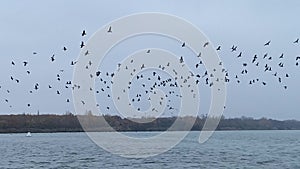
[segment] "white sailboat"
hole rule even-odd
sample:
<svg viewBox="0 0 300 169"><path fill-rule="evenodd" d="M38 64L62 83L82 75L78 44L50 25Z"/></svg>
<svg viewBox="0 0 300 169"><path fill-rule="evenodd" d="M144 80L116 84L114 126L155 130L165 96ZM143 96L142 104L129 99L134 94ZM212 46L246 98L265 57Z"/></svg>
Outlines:
<svg viewBox="0 0 300 169"><path fill-rule="evenodd" d="M29 131L26 135L26 137L31 137L32 136L30 132Z"/></svg>

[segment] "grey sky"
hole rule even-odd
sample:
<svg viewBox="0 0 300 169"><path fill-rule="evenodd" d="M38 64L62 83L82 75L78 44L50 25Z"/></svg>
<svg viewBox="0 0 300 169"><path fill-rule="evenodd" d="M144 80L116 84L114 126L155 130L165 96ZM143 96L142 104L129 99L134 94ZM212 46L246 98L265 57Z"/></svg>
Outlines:
<svg viewBox="0 0 300 169"><path fill-rule="evenodd" d="M270 0L262 1L258 0L238 1L229 0L225 1L162 1L158 0L146 1L124 1L120 0L116 1L53 1L0 1L0 55L1 59L0 86L0 113L4 114L30 112L35 114L37 110L46 113L63 113L67 110L73 111L73 104L64 102L66 98L71 98L71 91L65 88L64 82L72 79L73 67L69 66L72 60L76 60L80 50L79 46L81 40L86 41L93 33L106 24L122 16L140 12L162 12L178 16L187 20L202 30L215 46L222 45L219 55L230 75L232 82L228 83L227 107L223 115L230 117L248 116L253 117L267 117L279 119L300 119L300 111L299 101L300 67L295 67L295 58L300 55L300 44L292 44L300 35L300 24L298 20L300 8L300 1L295 0L291 1ZM273 73L265 73L262 68L257 68L250 63L255 53L260 60L266 52L273 57L273 62L261 62L262 66L267 63L273 66ZM249 63L248 69L249 73L240 84L235 83L234 74L240 74L244 62ZM200 90L200 100L205 112L210 102L208 89ZM289 72L290 78L284 78L284 84L288 86L288 90L283 90L283 84L279 84L277 79L271 75L276 71L282 76ZM248 86L248 80L258 78L267 82L267 86L262 86L261 83L252 86ZM276 65L282 60L278 59L281 53L284 53L285 68L281 69ZM233 53L229 50L232 45L238 45L237 52ZM36 93L33 88L35 83L40 83L40 90ZM10 80L10 75L20 80L20 84ZM62 82L57 82L55 74L61 74ZM80 34L84 28L87 32L87 36L82 38ZM50 58L55 53L56 62L50 64ZM236 57L241 50L244 57L237 59ZM271 40L270 46L264 48L264 43ZM25 60L30 63L25 67L21 64ZM55 90L60 90L62 96L57 96ZM31 74L26 76L26 70L31 70ZM52 85L53 89L49 92L48 84ZM69 51L62 51L63 46L67 47ZM15 67L10 64L12 60L16 63ZM29 94L28 90L33 90L33 94ZM9 99L9 103L5 103L5 98ZM58 71L64 69L63 74ZM34 50L38 55L33 55ZM31 107L26 107L29 102ZM129 43L134 45L134 41ZM8 94L6 90L11 90Z"/></svg>

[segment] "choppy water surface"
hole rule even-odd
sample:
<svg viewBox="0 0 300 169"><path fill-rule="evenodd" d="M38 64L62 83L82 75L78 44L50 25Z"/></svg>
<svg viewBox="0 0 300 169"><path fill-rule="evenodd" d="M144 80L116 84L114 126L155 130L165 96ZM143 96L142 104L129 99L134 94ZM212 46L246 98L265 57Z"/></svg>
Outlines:
<svg viewBox="0 0 300 169"><path fill-rule="evenodd" d="M33 133L31 137L25 137L26 133L22 134L0 134L0 168L150 168L233 168L300 168L300 131L219 131L214 133L213 137L207 142L203 144L197 143L199 132L192 132L177 146L163 154L153 157L142 159L129 159L117 156L105 151L93 143L85 133L45 133L41 134ZM130 133L130 135L142 136L149 135L149 133L143 132L137 133Z"/></svg>

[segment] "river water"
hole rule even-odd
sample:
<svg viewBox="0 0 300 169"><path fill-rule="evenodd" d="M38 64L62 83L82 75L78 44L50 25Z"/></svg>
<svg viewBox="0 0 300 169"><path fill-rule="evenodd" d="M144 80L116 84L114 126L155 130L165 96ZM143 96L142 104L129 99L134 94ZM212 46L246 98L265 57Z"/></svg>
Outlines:
<svg viewBox="0 0 300 169"><path fill-rule="evenodd" d="M32 133L32 137L25 137L26 133L22 134L0 134L0 168L42 168L46 169L51 168L126 168L130 169L145 168L153 169L160 168L231 168L268 168L273 169L280 168L300 168L300 131L217 131L208 141L203 144L198 143L199 132L190 132L182 142L170 150L157 156L146 158L125 158L107 152L93 143L85 133ZM131 133L129 134L138 136L147 134L146 132Z"/></svg>

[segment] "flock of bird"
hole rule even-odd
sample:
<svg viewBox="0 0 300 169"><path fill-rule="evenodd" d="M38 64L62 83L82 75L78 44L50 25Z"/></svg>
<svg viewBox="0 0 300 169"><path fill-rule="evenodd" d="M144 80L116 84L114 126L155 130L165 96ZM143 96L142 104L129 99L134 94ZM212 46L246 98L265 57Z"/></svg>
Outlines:
<svg viewBox="0 0 300 169"><path fill-rule="evenodd" d="M282 83L284 82L284 78L289 78L290 76L288 72L284 72L283 70L280 72L275 70L276 67L282 69L285 67L284 58L284 53L282 53L278 56L279 62L277 65L272 65L272 60L273 62L274 56L269 55L266 51L262 56L258 56L258 54L254 54L254 55L249 62L259 69L263 70L265 72L273 72L272 75L276 78L277 78L278 83L282 84L284 89L286 89L289 87L285 84ZM235 79L237 83L241 83L241 81L238 76L244 75L248 74L248 71L247 66L250 64L246 62L245 61L242 65L243 69L241 70L240 75L239 74L235 74ZM268 85L266 81L262 81L258 78L254 78L256 79L250 79L248 82L249 85L252 85L261 81L262 86ZM299 65L300 60L300 56L295 56L295 66L298 67ZM237 51L237 46L232 45L234 46L231 47L231 52L234 52L233 53ZM264 47L267 47L271 45L271 41L269 41L264 44ZM235 57L240 58L243 56L243 52L239 52L237 56ZM298 38L292 43L295 44L295 45L299 43L299 38ZM229 82L230 80L228 77L228 73L226 73L226 82ZM218 46L217 51L221 50L221 46ZM263 62L263 61L268 63L260 63Z"/></svg>
<svg viewBox="0 0 300 169"><path fill-rule="evenodd" d="M254 54L252 58L251 57L249 62L244 62L242 63L242 67L243 67L240 73L235 73L234 76L236 83L241 83L241 81L238 77L248 74L249 70L248 72L247 65L248 67L249 63L262 70L265 72L273 72L272 75L276 78L277 78L278 83L282 84L284 89L288 89L288 86L282 83L284 82L284 78L289 78L290 76L288 72L282 74L283 71L279 72L274 70L274 68L278 67L279 68L284 68L285 64L283 59L285 55L286 54L282 53L278 56L279 61L278 65L272 65L271 63L274 57L274 56L269 55L266 51L262 56L258 56L258 54ZM255 83L259 83L260 81L263 86L267 85L267 82L262 80L258 77L253 79L248 80L248 84L250 85L254 85ZM300 57L300 56L295 56L295 66L299 67ZM237 46L233 45L231 48L231 52L233 53L237 52ZM243 56L243 52L239 52L236 56L236 58L240 58ZM228 82L230 81L229 74L227 71L225 81ZM271 41L268 41L262 46L267 47L271 45ZM299 38L298 38L292 43L294 44L298 44L299 42ZM218 46L216 50L219 51L221 50L221 46ZM266 61L270 63L263 63L261 62L266 62Z"/></svg>
<svg viewBox="0 0 300 169"><path fill-rule="evenodd" d="M135 93L131 92L130 96L131 104L135 106L139 112L144 109L139 105L145 105L149 99L149 94L155 92L155 89L159 89L164 90L166 99L168 97L167 109L170 111L176 112L178 104L176 104L181 97L179 88L181 87L176 81L180 79L174 79L167 75L162 74L160 70L150 70L146 72L139 73L134 77L133 81L128 84L124 84L130 89L134 83L140 85L136 85L137 89L133 90ZM277 78L278 83L282 85L284 89L288 89L288 86L284 82L286 78L290 78L290 74L287 72L283 72L275 71L286 66L284 60L285 54L283 53L278 56L279 62L274 65L272 61L275 57L266 53L261 56L255 53L251 59L247 62L243 62L241 66L242 68L240 72L236 73L230 72L224 69L225 76L224 79L226 83L232 82L238 84L242 83L243 79L239 77L249 74L248 66L251 64L258 69L264 72L273 74L271 75ZM101 98L97 106L104 108L108 112L112 110L112 107L107 104L102 106L100 106L103 99L112 99L112 95L111 88L113 83L112 79L116 72L101 71L99 69L94 75L90 74L91 78L96 77L96 80L101 82L96 86L95 90L91 88L90 90L94 90ZM191 74L195 80L193 83L200 85L204 84L210 87L214 84L210 81L210 77L213 77L213 74L209 74L205 69L203 73L199 73L201 67L204 68L203 62L201 60L193 65L198 73ZM80 84L73 84L71 80L63 81L60 75L65 71L60 69L56 75L55 74L57 82L62 83L66 89L75 90L80 89ZM53 84L42 85L36 81L28 93L38 92L41 87L47 88L51 92L55 92L57 95L61 95L61 89L54 89ZM268 83L264 79L258 78L254 78L245 80L249 85L260 84L265 87ZM238 59L245 57L242 51L238 51L238 46L234 45L229 49L224 49L229 51ZM18 63L12 60L11 63L12 68L20 65L26 68L31 64L27 61L23 61L22 63ZM11 75L9 80L18 84L23 82L16 77L18 76ZM300 56L295 56L294 60L295 62L295 66L300 68ZM12 108L12 103L9 98L3 98L3 100L8 106ZM54 63L56 60L56 55L52 54L49 58L49 63ZM262 44L266 49L273 44L271 40ZM4 89L0 83L0 90L5 90L9 96L11 89ZM181 64L185 62L184 56L181 56L178 60ZM295 45L299 44L299 38L298 38L290 43ZM85 44L84 41L80 41L79 48L84 48ZM216 51L218 52L223 50L223 46L217 46ZM62 52L68 52L67 46L62 46ZM82 38L88 34L84 29L81 33ZM112 27L108 27L107 33L113 33ZM187 44L184 42L178 47L185 48ZM70 66L76 65L77 61L71 61ZM68 98L65 98L66 103L70 103L72 99ZM26 70L26 74L30 76L32 71ZM92 63L90 61L86 68L87 70ZM26 106L30 107L31 103L27 101ZM81 102L84 106L87 101L82 100ZM181 76L181 80L187 82L188 79L184 79ZM85 55L89 55L89 51L85 51ZM121 64L117 64L117 68L120 68ZM33 55L37 55L37 52L33 52ZM127 68L127 66L122 65L123 68ZM151 53L149 49L146 53ZM162 67L158 68L163 71ZM173 73L177 73L175 69ZM204 47L208 45L207 42ZM168 63L165 63L168 67ZM161 100L160 104L162 104Z"/></svg>
<svg viewBox="0 0 300 169"><path fill-rule="evenodd" d="M132 81L127 84L123 84L129 89L134 88L133 92L129 94L130 101L129 106L133 105L136 107L137 111L141 111L146 110L145 105L151 98L149 97L149 93L156 94L155 89L163 90L165 94L165 98L168 98L167 109L173 112L170 114L173 114L177 108L176 107L176 97L177 101L182 97L179 93L179 84L173 79L169 77L165 74L161 74L161 72L156 70L141 72L137 74ZM114 73L105 72L102 76L102 72L98 72L98 76L99 78L100 84L96 93L100 95L100 100L107 98L112 98L111 90L113 81L110 80L114 75ZM107 104L105 108L106 113L110 114L111 107ZM162 107L163 100L163 96L159 102ZM152 111L157 111L154 107ZM117 97L118 101L121 97ZM122 91L125 92L125 89Z"/></svg>

